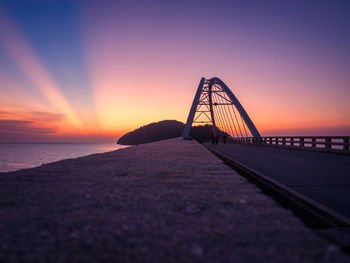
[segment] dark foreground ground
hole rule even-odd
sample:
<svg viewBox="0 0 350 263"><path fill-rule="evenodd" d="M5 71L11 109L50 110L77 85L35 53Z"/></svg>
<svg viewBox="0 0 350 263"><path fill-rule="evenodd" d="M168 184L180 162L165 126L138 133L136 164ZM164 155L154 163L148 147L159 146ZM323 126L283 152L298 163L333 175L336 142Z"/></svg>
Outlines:
<svg viewBox="0 0 350 263"><path fill-rule="evenodd" d="M244 178L237 174L198 143L179 139L174 139L155 143L137 146L108 153L61 161L36 168L9 173L0 174L0 262L349 262L349 257L340 252L337 247L320 238L307 228L288 210L281 207Z"/></svg>

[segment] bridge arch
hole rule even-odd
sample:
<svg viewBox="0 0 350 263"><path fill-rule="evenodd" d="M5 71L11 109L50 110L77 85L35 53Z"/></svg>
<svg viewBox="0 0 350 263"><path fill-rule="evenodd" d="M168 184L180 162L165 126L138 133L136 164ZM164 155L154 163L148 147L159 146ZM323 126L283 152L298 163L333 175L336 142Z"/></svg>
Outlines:
<svg viewBox="0 0 350 263"><path fill-rule="evenodd" d="M187 120L183 133L183 139L190 139L190 131L193 124L209 124L213 127L213 136L220 136L220 132L233 137L260 137L260 134L247 113L239 101L233 93L222 80L216 77L209 79L201 78L200 82L195 95Z"/></svg>

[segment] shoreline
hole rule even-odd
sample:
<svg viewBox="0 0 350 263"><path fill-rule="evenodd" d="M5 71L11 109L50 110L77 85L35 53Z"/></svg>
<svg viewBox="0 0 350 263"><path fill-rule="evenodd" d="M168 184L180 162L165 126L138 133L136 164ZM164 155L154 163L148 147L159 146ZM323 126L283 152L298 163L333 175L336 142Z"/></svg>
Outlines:
<svg viewBox="0 0 350 263"><path fill-rule="evenodd" d="M129 147L128 145L120 145L113 143L24 143L26 144L19 143L14 144L2 144L0 150L0 173L13 172L23 169L29 169L55 162L67 159L78 158L97 153L103 153Z"/></svg>

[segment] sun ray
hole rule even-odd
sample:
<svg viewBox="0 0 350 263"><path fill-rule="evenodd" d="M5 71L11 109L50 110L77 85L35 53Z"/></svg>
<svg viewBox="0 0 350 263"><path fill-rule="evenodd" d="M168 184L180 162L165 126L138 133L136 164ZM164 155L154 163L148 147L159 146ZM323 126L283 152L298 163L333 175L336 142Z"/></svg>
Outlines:
<svg viewBox="0 0 350 263"><path fill-rule="evenodd" d="M13 24L10 19L6 17L3 11L0 15L0 42L26 76L28 77L56 109L67 116L73 125L81 129L83 124L72 106L61 92L59 87L55 82L48 71L30 46L30 45Z"/></svg>

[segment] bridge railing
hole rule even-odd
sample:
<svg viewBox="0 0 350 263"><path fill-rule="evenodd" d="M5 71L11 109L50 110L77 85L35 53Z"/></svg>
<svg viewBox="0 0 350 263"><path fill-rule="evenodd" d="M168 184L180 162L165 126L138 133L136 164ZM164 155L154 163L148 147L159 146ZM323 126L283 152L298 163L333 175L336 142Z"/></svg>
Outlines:
<svg viewBox="0 0 350 263"><path fill-rule="evenodd" d="M329 152L333 152L350 153L349 147L350 143L350 136L288 136L286 137L282 136L274 137L259 137L261 138L253 137L229 138L232 143L255 144L261 144L265 145L283 147L304 149L320 151Z"/></svg>

